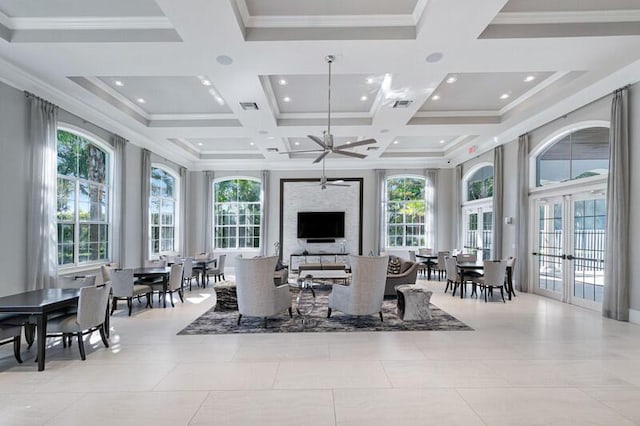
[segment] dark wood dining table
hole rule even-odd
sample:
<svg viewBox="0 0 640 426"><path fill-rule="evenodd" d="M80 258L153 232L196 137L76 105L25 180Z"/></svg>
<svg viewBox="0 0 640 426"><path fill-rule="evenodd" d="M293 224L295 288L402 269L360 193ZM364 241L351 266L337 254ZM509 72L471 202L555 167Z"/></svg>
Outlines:
<svg viewBox="0 0 640 426"><path fill-rule="evenodd" d="M8 296L0 297L0 313L7 313L33 315L36 321L38 371L43 371L45 368L45 354L46 344L47 322L49 314L65 310L68 308L77 306L80 292L80 289L43 289L20 293Z"/></svg>
<svg viewBox="0 0 640 426"><path fill-rule="evenodd" d="M464 283L465 281L465 274L469 275L470 272L474 271L478 272L484 270L484 262L481 260L474 262L457 262L457 266L460 276L461 282L461 286L460 297L463 298L465 289ZM512 268L507 265L506 274L506 287L508 295L509 300L512 300L512 295L516 296L513 289L512 276Z"/></svg>
<svg viewBox="0 0 640 426"><path fill-rule="evenodd" d="M427 279L430 280L431 272L433 264L434 266L433 260L437 261L439 255L435 254L426 255L420 254L415 254L416 258L421 260L421 262L427 266Z"/></svg>
<svg viewBox="0 0 640 426"><path fill-rule="evenodd" d="M207 276L207 272L209 265L213 263L215 268L217 265L217 258L210 258L208 259L194 259L193 262L194 264L193 269L200 271L201 276L199 285L202 284L202 287L205 287L206 283L205 284L205 279Z"/></svg>
<svg viewBox="0 0 640 426"><path fill-rule="evenodd" d="M139 278L161 278L163 287L163 307L166 308L166 293L168 285L169 277L171 269L170 267L140 267L133 270L134 277Z"/></svg>

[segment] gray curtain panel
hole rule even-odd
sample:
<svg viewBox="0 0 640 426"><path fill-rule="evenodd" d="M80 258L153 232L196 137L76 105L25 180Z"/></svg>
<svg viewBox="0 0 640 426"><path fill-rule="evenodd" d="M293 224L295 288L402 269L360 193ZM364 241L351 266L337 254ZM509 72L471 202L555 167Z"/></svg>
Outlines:
<svg viewBox="0 0 640 426"><path fill-rule="evenodd" d="M454 218L456 226L455 230L456 234L454 240L455 248L460 249L462 248L462 234L463 230L462 215L462 179L463 169L461 164L456 166L455 173L456 171L455 178L454 207Z"/></svg>
<svg viewBox="0 0 640 426"><path fill-rule="evenodd" d="M150 258L150 228L149 217L150 195L151 163L151 151L143 148L142 153L141 187L141 200L142 222L142 254L141 265L144 265L144 262Z"/></svg>
<svg viewBox="0 0 640 426"><path fill-rule="evenodd" d="M213 243L212 239L213 235L213 183L215 176L213 171L206 171L205 174L204 201L205 199L204 208L204 215L205 235L203 252L211 252L213 248Z"/></svg>
<svg viewBox="0 0 640 426"><path fill-rule="evenodd" d="M114 160L114 174L113 183L114 187L113 194L113 215L112 219L113 229L112 235L113 235L112 245L113 249L112 256L112 261L117 262L120 267L124 268L125 253L126 247L124 223L125 214L126 186L126 180L125 153L127 140L115 134L112 139L112 145L115 151Z"/></svg>
<svg viewBox="0 0 640 426"><path fill-rule="evenodd" d="M436 250L437 232L437 211L436 207L437 193L437 169L425 169L423 174L425 178L425 200L426 204L425 215L426 240L425 243L426 247Z"/></svg>
<svg viewBox="0 0 640 426"><path fill-rule="evenodd" d="M187 215L188 211L187 206L189 197L188 173L185 167L179 167L180 185L180 194L179 207L180 211L179 220L179 227L180 239L178 252L184 256L188 256L188 243L189 243L187 227Z"/></svg>
<svg viewBox="0 0 640 426"><path fill-rule="evenodd" d="M516 235L516 261L514 274L513 274L515 286L522 292L528 292L528 268L529 252L528 229L529 199L529 137L527 133L519 137L518 144L518 150L517 165L518 169L517 180L517 192L516 219L517 232Z"/></svg>
<svg viewBox="0 0 640 426"><path fill-rule="evenodd" d="M609 144L609 166L607 184L607 218L606 231L607 241L605 251L605 282L603 300L603 316L621 321L629 321L629 286L630 282L629 261L629 203L630 195L629 130L628 89L624 88L615 91L612 102Z"/></svg>
<svg viewBox="0 0 640 426"><path fill-rule="evenodd" d="M492 243L493 247L493 259L502 259L503 253L502 241L503 239L503 200L504 196L503 187L503 171L504 167L503 162L503 146L498 146L494 148L494 173L493 196L493 239Z"/></svg>
<svg viewBox="0 0 640 426"><path fill-rule="evenodd" d="M268 236L269 214L269 194L270 196L269 187L270 173L267 169L260 172L261 174L262 209L261 215L260 238L260 250L261 256L269 256Z"/></svg>
<svg viewBox="0 0 640 426"><path fill-rule="evenodd" d="M384 190L385 184L386 171L381 169L374 170L376 182L375 201L374 224L376 231L373 236L374 237L373 246L375 255L379 255L380 252L384 251L385 238L385 229L384 225L385 209L386 207Z"/></svg>
<svg viewBox="0 0 640 426"><path fill-rule="evenodd" d="M29 93L25 93L28 99L30 119L29 123L30 163L30 169L32 178L28 202L29 210L27 232L26 257L29 261L26 272L26 290L47 289L53 287L56 281L58 260L57 245L57 190L56 186L57 178L57 127L58 107Z"/></svg>

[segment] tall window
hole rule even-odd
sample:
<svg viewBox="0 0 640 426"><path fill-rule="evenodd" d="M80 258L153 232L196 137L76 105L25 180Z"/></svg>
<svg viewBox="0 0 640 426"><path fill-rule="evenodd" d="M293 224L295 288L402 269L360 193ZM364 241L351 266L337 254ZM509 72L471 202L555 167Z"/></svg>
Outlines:
<svg viewBox="0 0 640 426"><path fill-rule="evenodd" d="M555 142L536 158L536 187L599 175L604 175L608 174L609 144L609 129L605 127L589 127L571 132Z"/></svg>
<svg viewBox="0 0 640 426"><path fill-rule="evenodd" d="M214 244L216 249L227 248L233 249L260 248L261 204L261 186L259 181L248 179L229 179L214 183Z"/></svg>
<svg viewBox="0 0 640 426"><path fill-rule="evenodd" d="M175 232L176 222L177 188L177 179L168 172L160 168L152 167L151 172L151 188L149 214L150 214L150 255L157 255L164 254L176 251L176 230Z"/></svg>
<svg viewBox="0 0 640 426"><path fill-rule="evenodd" d="M423 247L426 241L425 222L426 215L425 184L425 179L418 177L408 177L394 177L386 179L386 197L387 201L386 216L386 246L390 248Z"/></svg>
<svg viewBox="0 0 640 426"><path fill-rule="evenodd" d="M96 142L66 130L59 129L57 133L58 142L57 149L57 220L58 242L58 265L72 265L109 260L110 210L110 183L111 177L109 172L110 154Z"/></svg>
<svg viewBox="0 0 640 426"><path fill-rule="evenodd" d="M491 258L491 248L493 228L492 220L493 220L492 204L494 176L494 169L492 165L487 165L479 168L471 173L464 181L464 190L466 197L463 207L464 228L463 243L464 250L471 253L477 253L478 256L486 260Z"/></svg>

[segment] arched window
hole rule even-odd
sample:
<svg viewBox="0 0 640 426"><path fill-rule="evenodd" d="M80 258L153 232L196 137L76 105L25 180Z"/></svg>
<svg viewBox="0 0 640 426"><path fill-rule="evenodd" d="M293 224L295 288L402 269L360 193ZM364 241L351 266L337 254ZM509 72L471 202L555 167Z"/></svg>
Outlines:
<svg viewBox="0 0 640 426"><path fill-rule="evenodd" d="M110 255L110 195L111 177L110 168L111 154L104 145L95 140L75 132L60 128L57 132L57 201L58 261L59 265L74 265L108 260Z"/></svg>
<svg viewBox="0 0 640 426"><path fill-rule="evenodd" d="M607 174L609 161L609 129L605 127L590 127L577 130L563 135L542 152L536 158L536 186L539 187L594 176Z"/></svg>
<svg viewBox="0 0 640 426"><path fill-rule="evenodd" d="M235 249L260 248L261 206L261 185L259 180L247 178L233 178L214 182L214 249Z"/></svg>
<svg viewBox="0 0 640 426"><path fill-rule="evenodd" d="M151 167L151 187L149 212L150 216L149 220L150 228L150 253L152 256L176 252L176 221L178 198L178 178L174 176L171 172L159 167Z"/></svg>
<svg viewBox="0 0 640 426"><path fill-rule="evenodd" d="M385 179L386 203L386 248L424 247L426 243L426 228L425 224L426 212L425 179L420 177L404 176L396 176Z"/></svg>
<svg viewBox="0 0 640 426"><path fill-rule="evenodd" d="M494 175L493 166L488 165L480 168L471 175L466 181L466 200L470 201L493 197L493 185Z"/></svg>

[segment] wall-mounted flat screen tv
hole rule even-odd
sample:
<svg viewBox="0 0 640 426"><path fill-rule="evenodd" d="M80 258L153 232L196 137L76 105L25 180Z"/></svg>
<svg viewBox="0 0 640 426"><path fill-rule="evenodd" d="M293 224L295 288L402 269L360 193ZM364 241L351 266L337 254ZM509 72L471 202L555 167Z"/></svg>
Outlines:
<svg viewBox="0 0 640 426"><path fill-rule="evenodd" d="M317 239L326 238L344 238L345 226L345 212L298 212L297 233L297 238Z"/></svg>

